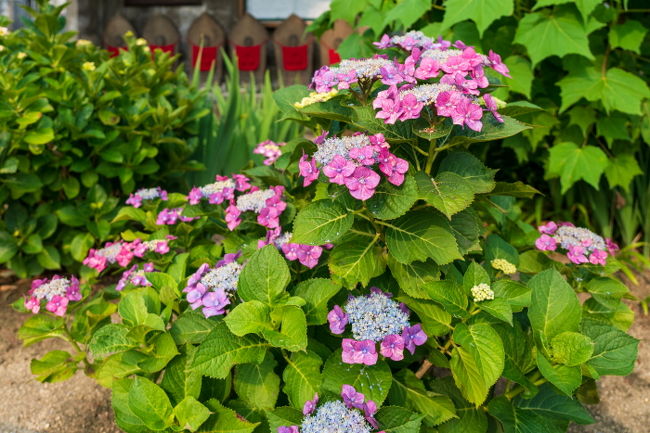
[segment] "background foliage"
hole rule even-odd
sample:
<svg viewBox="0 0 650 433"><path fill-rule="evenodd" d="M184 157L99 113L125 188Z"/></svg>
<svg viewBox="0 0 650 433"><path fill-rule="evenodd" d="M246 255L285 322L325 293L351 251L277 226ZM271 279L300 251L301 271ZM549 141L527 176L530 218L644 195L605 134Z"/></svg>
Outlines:
<svg viewBox="0 0 650 433"><path fill-rule="evenodd" d="M371 54L371 41L378 40L383 33L416 29L432 37L441 35L450 40L460 39L483 50L492 49L502 55L514 77L503 82L508 86L496 93L497 97L530 101L544 109L523 118L537 127L522 134L475 150L497 166L513 168L501 174L513 180L524 180L540 189L549 199L539 198L534 210L537 221L552 217L579 222L630 244L644 234L644 240L650 240L650 221L647 217L650 207L650 109L647 79L650 69L650 44L647 37L650 15L647 3L641 0L587 1L573 2L562 0L450 0L433 2L422 0L363 0L352 2L334 0L331 8L312 25L312 30L321 33L336 19L344 19L360 30L346 39L339 49L344 57L357 57ZM650 245L644 245L646 255L650 253Z"/></svg>

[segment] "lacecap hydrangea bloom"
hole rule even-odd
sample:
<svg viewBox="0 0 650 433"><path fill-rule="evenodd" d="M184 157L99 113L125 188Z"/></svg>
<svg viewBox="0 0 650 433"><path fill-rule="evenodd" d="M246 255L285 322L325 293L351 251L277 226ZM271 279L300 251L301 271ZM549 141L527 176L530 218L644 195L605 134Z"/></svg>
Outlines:
<svg viewBox="0 0 650 433"><path fill-rule="evenodd" d="M79 301L82 297L80 291L78 279L73 276L69 278L57 275L49 279L37 279L33 280L24 303L26 308L36 315L40 310L41 304L44 300L46 310L58 316L64 316L67 310L70 301Z"/></svg>
<svg viewBox="0 0 650 433"><path fill-rule="evenodd" d="M130 284L137 287L145 287L153 285L146 279L145 272L154 272L154 264L150 262L142 265L142 269L138 264L134 265L128 270L124 271L117 284L115 290L119 291L123 290L126 286Z"/></svg>
<svg viewBox="0 0 650 433"><path fill-rule="evenodd" d="M358 133L351 136L325 138L321 136L315 141L318 147L311 160L306 155L302 156L299 162L299 170L304 179L303 185L307 186L317 179L321 170L331 183L345 185L353 197L360 200L366 200L372 197L381 180L380 172L386 177L387 181L397 186L402 184L409 165L407 161L396 156L390 152L390 146L386 141L383 134L367 135Z"/></svg>
<svg viewBox="0 0 650 433"><path fill-rule="evenodd" d="M145 188L137 190L135 193L129 195L129 197L125 203L131 205L136 208L142 207L143 201L149 201L157 199L160 199L164 201L168 200L168 193L160 187L153 188Z"/></svg>
<svg viewBox="0 0 650 433"><path fill-rule="evenodd" d="M287 260L292 261L298 260L303 265L312 269L317 265L324 248L329 249L333 248L333 244L327 244L323 246L316 246L303 244L299 244L290 242L292 232L282 232L280 227L274 229L268 230L265 239L258 240L258 248L263 248L264 246L272 244L282 252Z"/></svg>
<svg viewBox="0 0 650 433"><path fill-rule="evenodd" d="M566 222L556 223L552 221L537 227L541 235L536 241L535 244L538 249L544 251L554 251L559 250L566 253L567 258L574 264L580 264L589 263L597 265L605 265L608 255L614 255L619 249L618 245L610 239L606 239L585 228L575 227L572 223Z"/></svg>
<svg viewBox="0 0 650 433"><path fill-rule="evenodd" d="M202 199L207 199L209 204L220 204L225 201L234 200L235 191L243 192L249 190L251 186L247 177L239 174L235 174L231 177L216 175L215 182L201 187L195 187L191 189L188 195L188 202L192 205L197 205Z"/></svg>
<svg viewBox="0 0 650 433"><path fill-rule="evenodd" d="M170 250L169 241L176 238L168 235L167 239L144 241L137 239L131 242L119 241L106 243L104 247L100 249L90 249L88 254L82 263L87 266L101 272L110 265L117 263L123 267L128 266L134 257L142 258L148 252L154 252L160 254L167 254Z"/></svg>
<svg viewBox="0 0 650 433"><path fill-rule="evenodd" d="M377 409L376 403L371 400L366 400L365 395L357 391L353 386L343 384L341 395L343 401L338 400L325 402L319 405L319 397L317 393L313 399L306 402L303 408L304 419L301 426L294 425L278 427L277 433L370 433L378 430L379 426L375 416ZM377 433L385 433L381 431Z"/></svg>
<svg viewBox="0 0 650 433"><path fill-rule="evenodd" d="M283 142L276 143L270 140L266 140L258 144L253 151L254 154L258 154L264 156L266 159L263 161L264 165L271 166L282 154L281 148L287 144Z"/></svg>
<svg viewBox="0 0 650 433"><path fill-rule="evenodd" d="M238 252L233 254L226 254L223 259L213 267L207 264L201 265L195 273L189 277L187 284L183 292L187 294L186 298L189 303L191 308L195 310L200 308L204 316L207 317L226 314L226 306L230 305L236 291L240 273L244 266L236 261L242 255Z"/></svg>
<svg viewBox="0 0 650 433"><path fill-rule="evenodd" d="M257 214L257 222L263 226L272 229L280 226L279 218L287 206L283 199L284 186L273 186L267 189L261 189L254 186L246 193L238 196L235 200L231 200L229 205L225 211L225 220L229 229L234 230L242 221L240 215L246 212L252 212Z"/></svg>
<svg viewBox="0 0 650 433"><path fill-rule="evenodd" d="M373 287L369 295L354 297L350 296L346 305L342 308L336 304L328 314L328 321L331 332L335 334L343 334L350 323L353 338L344 338L342 342L342 361L349 364L356 364L375 365L378 359L377 343L380 342L379 354L394 361L398 361L404 358L404 348L414 355L416 346L423 345L427 340L427 336L422 329L420 324L411 326L409 319L410 312L406 306L391 299L392 295Z"/></svg>

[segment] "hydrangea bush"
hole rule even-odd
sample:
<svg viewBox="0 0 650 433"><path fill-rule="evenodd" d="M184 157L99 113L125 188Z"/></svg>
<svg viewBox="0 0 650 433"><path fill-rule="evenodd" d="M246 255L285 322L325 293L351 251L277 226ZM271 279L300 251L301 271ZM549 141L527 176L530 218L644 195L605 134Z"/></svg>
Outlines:
<svg viewBox="0 0 650 433"><path fill-rule="evenodd" d="M383 52L370 59L351 60L316 71L311 88L293 85L274 94L287 122L299 122L315 132L313 139L301 138L284 144L264 142L255 149L267 158L264 165L190 189L187 196L153 189L136 192L114 220L131 224L118 240L90 252L85 264L94 269L102 284L86 281L79 292L65 288L76 286L75 280L40 283L18 307L35 311L45 297L48 310L27 320L19 333L27 345L54 336L71 342L72 352L54 351L33 362L32 370L42 382L66 379L80 368L111 390L117 426L129 433L163 431L308 433L361 432L564 432L571 422L584 424L594 422L581 403L588 402L601 375L629 375L634 365L638 341L626 334L634 315L622 301L629 291L614 275L618 268L614 247L593 233L546 224L538 233L509 210L515 200L532 196L536 191L525 184L497 182L495 172L470 152L472 143L512 136L530 127L515 118L527 110L526 104L506 104L489 96L507 70L494 52L485 56L462 44L411 34L411 39L385 36L377 45ZM556 250L565 250L581 260L565 260Z"/></svg>

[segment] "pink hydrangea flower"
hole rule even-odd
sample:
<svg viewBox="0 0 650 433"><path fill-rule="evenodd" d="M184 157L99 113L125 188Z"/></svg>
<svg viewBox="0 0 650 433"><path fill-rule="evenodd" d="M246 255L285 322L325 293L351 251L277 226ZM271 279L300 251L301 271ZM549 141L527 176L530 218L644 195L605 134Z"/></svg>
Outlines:
<svg viewBox="0 0 650 433"><path fill-rule="evenodd" d="M401 336L404 342L404 347L412 354L414 354L416 346L421 346L426 342L428 338L422 329L420 324L416 324L416 325L409 327L404 328Z"/></svg>
<svg viewBox="0 0 650 433"><path fill-rule="evenodd" d="M591 252L591 253L589 257L589 262L593 264L604 265L602 266L606 265L606 260L608 256L607 252L600 250L596 249Z"/></svg>
<svg viewBox="0 0 650 433"><path fill-rule="evenodd" d="M54 295L46 305L46 309L56 315L61 317L65 315L69 301L66 297L58 295Z"/></svg>
<svg viewBox="0 0 650 433"><path fill-rule="evenodd" d="M372 365L376 364L378 357L375 342L371 340L366 340L358 341L351 339L343 339L342 346L343 350L342 359L343 362L351 364L359 364Z"/></svg>
<svg viewBox="0 0 650 433"><path fill-rule="evenodd" d="M588 263L589 261L585 255L586 251L584 247L576 245L571 245L568 249L567 256L572 263L579 264Z"/></svg>
<svg viewBox="0 0 650 433"><path fill-rule="evenodd" d="M381 355L394 361L399 361L405 358L403 353L405 345L404 340L400 335L393 335L386 336L381 343L380 351Z"/></svg>
<svg viewBox="0 0 650 433"><path fill-rule="evenodd" d="M501 56L495 53L489 49L488 58L491 63L492 68L496 71L505 76L511 78L508 67L501 61Z"/></svg>
<svg viewBox="0 0 650 433"><path fill-rule="evenodd" d="M547 234L544 234L536 240L535 244L538 249L544 251L555 251L557 247L557 243L555 239Z"/></svg>
<svg viewBox="0 0 650 433"><path fill-rule="evenodd" d="M317 392L313 398L314 399L306 401L303 407L303 412L302 410L304 416L310 415L314 412L319 401L319 397Z"/></svg>
<svg viewBox="0 0 650 433"><path fill-rule="evenodd" d="M455 115L452 115L452 120L454 124L465 125L471 129L478 132L482 129L482 122L480 121L482 117L482 110L480 106L471 102L469 99L463 98L456 107Z"/></svg>
<svg viewBox="0 0 650 433"><path fill-rule="evenodd" d="M309 160L307 155L303 155L300 159L299 164L300 175L304 178L303 182L303 186L307 187L317 179L319 175L319 171L314 160Z"/></svg>
<svg viewBox="0 0 650 433"><path fill-rule="evenodd" d="M496 102L493 97L489 94L485 94L483 97L487 108L493 115L498 122L503 123L504 121L500 114L497 111L497 107Z"/></svg>
<svg viewBox="0 0 650 433"><path fill-rule="evenodd" d="M353 408L362 409L365 399L365 395L363 393L357 392L354 387L346 384L342 386L341 396L345 405L349 408Z"/></svg>
<svg viewBox="0 0 650 433"><path fill-rule="evenodd" d="M330 182L341 185L345 185L345 179L352 175L355 170L355 165L351 162L347 160L340 155L336 155L329 164L323 167L323 173L329 178Z"/></svg>
<svg viewBox="0 0 650 433"><path fill-rule="evenodd" d="M363 167L357 167L352 175L345 179L345 184L354 198L361 200L366 200L373 196L376 188L380 181L380 176L369 168Z"/></svg>
<svg viewBox="0 0 650 433"><path fill-rule="evenodd" d="M348 317L346 313L336 304L331 311L327 315L329 326L332 333L337 334L342 334L345 330L345 328L348 323Z"/></svg>

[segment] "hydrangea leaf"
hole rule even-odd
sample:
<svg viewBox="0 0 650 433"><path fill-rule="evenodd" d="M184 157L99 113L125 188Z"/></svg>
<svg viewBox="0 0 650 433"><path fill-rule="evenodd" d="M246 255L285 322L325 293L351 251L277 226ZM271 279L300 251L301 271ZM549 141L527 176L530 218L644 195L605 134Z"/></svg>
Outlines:
<svg viewBox="0 0 650 433"><path fill-rule="evenodd" d="M342 206L329 200L320 200L308 205L299 212L293 224L293 234L291 242L302 244L315 245L321 245L334 242L343 236L351 227L355 218Z"/></svg>
<svg viewBox="0 0 650 433"><path fill-rule="evenodd" d="M307 318L307 325L319 325L327 323L328 308L327 307L328 301L340 291L341 285L336 283L329 279L321 278L315 278L300 282L296 288L295 295L305 300L306 304L303 308Z"/></svg>
<svg viewBox="0 0 650 433"><path fill-rule="evenodd" d="M146 426L152 430L158 431L170 427L172 423L173 411L170 400L164 390L150 380L144 377L136 376L128 393L128 405L133 414L137 416Z"/></svg>
<svg viewBox="0 0 650 433"><path fill-rule="evenodd" d="M193 344L200 344L215 326L215 322L204 317L200 312L189 310L180 315L174 322L171 327L170 332L176 343L180 345L188 343Z"/></svg>
<svg viewBox="0 0 650 433"><path fill-rule="evenodd" d="M451 27L457 23L469 19L475 22L480 35L489 27L491 23L503 16L510 16L513 12L513 0L450 0L445 3L445 14L443 19L441 32Z"/></svg>
<svg viewBox="0 0 650 433"><path fill-rule="evenodd" d="M568 54L577 54L582 55L591 60L595 59L590 50L586 31L578 16L572 10L564 8L560 10L539 12L527 14L519 23L514 42L525 46L534 66L544 59L554 55L562 57Z"/></svg>
<svg viewBox="0 0 650 433"><path fill-rule="evenodd" d="M266 415L271 432L277 432L278 427L284 426L299 425L301 424L304 417L301 410L286 406L281 406L272 411L267 411Z"/></svg>
<svg viewBox="0 0 650 433"><path fill-rule="evenodd" d="M518 397L516 401L517 406L523 410L536 411L547 416L552 419L558 419L569 420L579 424L590 424L594 423L594 419L590 414L577 399L563 395L555 390L552 386L546 384L541 386L539 391L534 397L529 399Z"/></svg>
<svg viewBox="0 0 650 433"><path fill-rule="evenodd" d="M253 423L248 421L233 410L224 406L216 398L212 398L205 403L213 413L200 430L200 432L211 433L252 433L260 423Z"/></svg>
<svg viewBox="0 0 650 433"><path fill-rule="evenodd" d="M461 391L464 398L478 407L485 401L489 389L497 380L503 371L505 360L505 354L502 341L496 331L488 323L475 323L468 326L462 323L457 325L453 335L454 342L458 344L451 353L451 369L456 385Z"/></svg>
<svg viewBox="0 0 650 433"><path fill-rule="evenodd" d="M477 303L478 308L488 314L495 318L505 322L511 325L513 324L512 309L510 305L507 300L499 298L495 298L494 300L489 300Z"/></svg>
<svg viewBox="0 0 650 433"><path fill-rule="evenodd" d="M564 4L569 3L573 3L577 7L581 14L584 20L589 16L596 6L602 2L602 0L537 0L537 1L533 9L534 10L547 6Z"/></svg>
<svg viewBox="0 0 650 433"><path fill-rule="evenodd" d="M455 408L453 402L448 396L429 391L425 387L422 381L416 378L415 373L405 369L392 378L393 385L390 390L390 402L397 405L404 406L424 415L426 422L435 425L440 424L457 417Z"/></svg>
<svg viewBox="0 0 650 433"><path fill-rule="evenodd" d="M608 164L608 159L604 152L598 147L588 145L581 147L573 143L567 142L553 146L550 150L550 154L548 174L552 177L560 177L562 192L563 194L575 183L579 180L584 180L597 189L599 188L599 182L600 178Z"/></svg>
<svg viewBox="0 0 650 433"><path fill-rule="evenodd" d="M287 295L285 289L289 283L290 279L289 269L284 259L280 254L275 246L269 245L255 252L251 257L240 273L237 293L244 301L255 300L262 302L268 305L272 305Z"/></svg>
<svg viewBox="0 0 650 433"><path fill-rule="evenodd" d="M531 129L531 126L523 123L516 119L506 115L502 115L503 122L496 121L492 115L488 114L482 118L483 125L481 131L477 132L467 128L455 127L448 143L458 144L462 144L491 141L498 140L513 136L525 130Z"/></svg>
<svg viewBox="0 0 650 433"><path fill-rule="evenodd" d="M528 312L528 316L539 348L549 350L551 339L562 332L569 331L578 331L582 314L581 305L573 289L555 269L549 269L538 274L531 279L528 284L532 291L531 302Z"/></svg>
<svg viewBox="0 0 650 433"><path fill-rule="evenodd" d="M443 265L461 257L457 244L448 222L434 212L427 210L410 213L389 224L385 223L387 227L385 234L387 246L390 252L397 261L407 264L416 260L421 261L431 258L438 264Z"/></svg>
<svg viewBox="0 0 650 433"><path fill-rule="evenodd" d="M547 380L568 396L572 396L574 391L579 387L582 381L582 374L579 366L553 365L541 352L537 352L537 364L540 371Z"/></svg>
<svg viewBox="0 0 650 433"><path fill-rule="evenodd" d="M404 264L400 263L389 256L388 263L392 275L397 281L401 290L411 297L418 299L428 299L428 296L422 287L428 282L440 280L440 268L430 259L425 262L415 261L408 264Z"/></svg>
<svg viewBox="0 0 650 433"><path fill-rule="evenodd" d="M439 172L452 172L459 175L472 185L473 192L477 194L490 192L495 186L494 176L497 170L489 169L477 158L473 155L466 152L450 152L442 161L439 168Z"/></svg>
<svg viewBox="0 0 650 433"><path fill-rule="evenodd" d="M31 372L39 382L45 382L52 383L66 380L73 376L77 369L77 363L69 352L60 350L54 350L47 352L41 359L32 359L30 365Z"/></svg>
<svg viewBox="0 0 650 433"><path fill-rule="evenodd" d="M253 362L258 363L262 362L269 344L253 337L238 337L232 334L224 322L219 322L210 333L199 347L194 357L194 361L191 368L198 371L207 376L217 378L224 378L229 374L230 370L234 365Z"/></svg>
<svg viewBox="0 0 650 433"><path fill-rule="evenodd" d="M262 335L272 346L286 349L293 352L306 349L307 343L307 324L305 315L303 311L300 307L293 305L287 305L279 307L276 314L280 320L280 327L279 331L268 329L262 330Z"/></svg>
<svg viewBox="0 0 650 433"><path fill-rule="evenodd" d="M137 344L128 337L129 330L124 324L113 324L111 323L100 328L94 333L88 345L89 350L96 356L127 350Z"/></svg>
<svg viewBox="0 0 650 433"><path fill-rule="evenodd" d="M449 171L445 171L438 174L435 178L430 178L425 172L418 172L416 175L417 183L421 198L444 214L450 219L454 215L470 206L474 199L474 189L472 184L460 175Z"/></svg>
<svg viewBox="0 0 650 433"><path fill-rule="evenodd" d="M270 410L274 408L279 395L280 385L280 377L273 371L278 362L268 353L263 362L258 364L251 363L239 365L235 368L235 373L233 383L234 388L237 394L246 404L252 408L260 410Z"/></svg>
<svg viewBox="0 0 650 433"><path fill-rule="evenodd" d="M376 190L374 195L366 201L366 205L372 214L377 218L384 220L388 220L397 218L403 215L408 211L418 198L418 189L415 179L408 173L405 177L404 183L400 186L396 186L386 181L382 182Z"/></svg>
<svg viewBox="0 0 650 433"><path fill-rule="evenodd" d="M168 364L165 370L163 378L159 385L178 403L186 397L190 396L195 398L199 398L201 390L202 380L201 374L194 370L191 370L191 365L196 349L192 346L188 346L188 353L175 358Z"/></svg>
<svg viewBox="0 0 650 433"><path fill-rule="evenodd" d="M302 409L305 401L313 399L315 393L319 393L322 383L321 368L323 361L314 351L292 353L290 357L285 357L287 364L283 373L283 391L287 396L292 406L298 409Z"/></svg>
<svg viewBox="0 0 650 433"><path fill-rule="evenodd" d="M492 289L494 292L496 298L501 298L507 300L515 313L530 305L531 293L531 289L522 283L517 281L506 279L501 279L496 281L492 285Z"/></svg>
<svg viewBox="0 0 650 433"><path fill-rule="evenodd" d="M342 350L338 349L327 359L323 371L323 380L322 389L337 395L340 395L343 384L352 385L359 392L363 393L366 398L375 402L380 407L386 398L391 387L392 376L391 371L387 363L380 359L375 365L369 366L357 364L347 364L342 362Z"/></svg>
<svg viewBox="0 0 650 433"><path fill-rule="evenodd" d="M192 432L196 431L210 416L210 410L193 397L188 396L179 403L174 409L174 414L180 425L185 429Z"/></svg>
<svg viewBox="0 0 650 433"><path fill-rule="evenodd" d="M424 287L424 289L430 298L444 307L445 311L457 317L467 317L468 315L467 310L468 300L465 292L460 285L455 284L449 280L444 280L442 281L435 281L427 283Z"/></svg>
<svg viewBox="0 0 650 433"><path fill-rule="evenodd" d="M332 251L329 257L328 265L335 281L342 281L346 287L352 288L359 283L366 287L371 278L381 275L384 271L386 266L386 262L377 243L378 237L355 235L347 237L347 241L336 246Z"/></svg>
<svg viewBox="0 0 650 433"><path fill-rule="evenodd" d="M577 332L568 331L556 335L551 341L552 353L552 357L555 362L569 366L578 366L586 362L592 356L594 345L590 338Z"/></svg>
<svg viewBox="0 0 650 433"><path fill-rule="evenodd" d="M605 169L605 175L609 183L610 187L620 186L627 191L633 178L638 175L643 174L635 157L632 154L624 153L615 156L609 159L607 167Z"/></svg>
<svg viewBox="0 0 650 433"><path fill-rule="evenodd" d="M379 410L376 416L377 420L384 431L392 433L419 433L422 420L424 415L415 413L402 407L394 406L385 406Z"/></svg>
<svg viewBox="0 0 650 433"><path fill-rule="evenodd" d="M580 330L594 341L594 350L592 355L587 363L598 375L619 375L623 376L631 373L634 367L637 356L639 340L614 327L604 323L592 320L584 320Z"/></svg>
<svg viewBox="0 0 650 433"><path fill-rule="evenodd" d="M266 329L271 329L269 313L271 308L259 301L253 300L252 301L244 302L236 306L224 319L224 321L232 333L237 336L243 336L252 333L258 333Z"/></svg>
<svg viewBox="0 0 650 433"><path fill-rule="evenodd" d="M452 317L446 310L438 306L435 302L421 299L415 299L405 295L396 298L407 306L417 314L421 322L424 332L430 337L435 336L439 336L447 334L454 329L451 326Z"/></svg>
<svg viewBox="0 0 650 433"><path fill-rule="evenodd" d="M147 358L137 364L145 373L154 373L163 369L175 356L179 354L178 349L172 336L167 332L157 335L152 342L152 350L147 353Z"/></svg>
<svg viewBox="0 0 650 433"><path fill-rule="evenodd" d="M647 32L647 28L638 21L632 20L628 20L623 23L615 25L609 29L609 41L612 47L615 48L619 47L640 54L641 45Z"/></svg>
<svg viewBox="0 0 650 433"><path fill-rule="evenodd" d="M584 97L591 102L601 101L603 105L608 112L615 110L630 114L641 115L641 103L644 98L650 98L650 88L642 79L635 75L618 68L609 68L604 76L598 68L579 68L558 82L561 92L562 101L561 112Z"/></svg>

